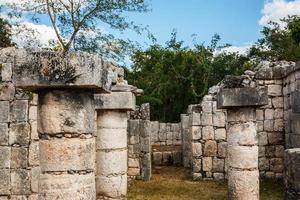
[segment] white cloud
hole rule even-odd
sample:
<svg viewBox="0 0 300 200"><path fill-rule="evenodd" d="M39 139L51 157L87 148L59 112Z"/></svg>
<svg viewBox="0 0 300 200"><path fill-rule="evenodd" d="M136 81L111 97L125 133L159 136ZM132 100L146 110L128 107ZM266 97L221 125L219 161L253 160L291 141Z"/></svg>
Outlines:
<svg viewBox="0 0 300 200"><path fill-rule="evenodd" d="M267 1L266 2L262 11L263 16L261 18L258 23L262 26L264 26L268 25L268 22L272 21L277 22L282 26L284 26L284 23L279 20L286 17L288 17L290 15L300 15L300 0L295 0L291 1L285 0L271 0Z"/></svg>
<svg viewBox="0 0 300 200"><path fill-rule="evenodd" d="M226 53L236 53L242 55L247 55L247 54L249 50L252 46L253 45L248 44L250 45L240 46L232 46L219 49L214 52L214 56L221 55L219 54Z"/></svg>

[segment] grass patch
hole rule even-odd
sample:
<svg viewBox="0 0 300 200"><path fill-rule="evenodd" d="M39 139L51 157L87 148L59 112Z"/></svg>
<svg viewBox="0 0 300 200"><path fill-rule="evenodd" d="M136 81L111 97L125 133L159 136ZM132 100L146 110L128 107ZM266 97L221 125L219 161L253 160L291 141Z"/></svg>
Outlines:
<svg viewBox="0 0 300 200"><path fill-rule="evenodd" d="M147 182L139 181L134 181L131 185L129 189L128 199L131 200L227 200L227 185L226 181L222 181L218 182L214 181L203 181L197 182L191 181L189 175L189 171L185 169L176 167L162 167L154 170L153 175L151 181ZM261 182L261 200L283 200L283 187L281 182L271 180Z"/></svg>

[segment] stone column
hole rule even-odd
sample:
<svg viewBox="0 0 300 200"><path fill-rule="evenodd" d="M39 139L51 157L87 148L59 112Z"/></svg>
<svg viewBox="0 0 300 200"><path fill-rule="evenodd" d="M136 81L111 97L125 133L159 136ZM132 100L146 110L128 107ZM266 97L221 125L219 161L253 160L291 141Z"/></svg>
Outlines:
<svg viewBox="0 0 300 200"><path fill-rule="evenodd" d="M64 54L48 52L21 52L20 57L16 57L17 60L14 72L15 81L17 86L27 91L33 91L38 93L38 115L37 120L38 126L39 142L40 164L41 173L39 176L38 200L45 200L62 199L83 200L96 200L95 173L95 148L94 125L94 92L99 92L107 89L108 83L106 70L103 66L103 61L97 57L93 57L87 54Z"/></svg>
<svg viewBox="0 0 300 200"><path fill-rule="evenodd" d="M127 112L135 109L135 97L132 92L112 92L111 94L105 94L95 95L95 102L97 113L97 128L96 151L96 183L97 199L124 199L127 194L127 159L128 155L127 148L127 123L128 117Z"/></svg>
<svg viewBox="0 0 300 200"><path fill-rule="evenodd" d="M256 128L255 110L254 107L267 104L268 103L267 98L266 91L256 91L255 88L231 88L227 89L222 89L218 95L218 108L228 108L228 132L227 142L228 144L228 195L230 200L259 200L259 181L258 158L258 140Z"/></svg>

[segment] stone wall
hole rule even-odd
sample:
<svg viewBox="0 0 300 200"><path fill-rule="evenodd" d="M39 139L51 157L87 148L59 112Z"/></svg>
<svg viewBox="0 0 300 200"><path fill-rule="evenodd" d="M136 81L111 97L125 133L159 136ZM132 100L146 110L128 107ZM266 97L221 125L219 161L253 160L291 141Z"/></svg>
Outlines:
<svg viewBox="0 0 300 200"><path fill-rule="evenodd" d="M38 200L38 178L40 169L39 166L39 150L37 128L37 96L30 93L25 93L20 90L15 88L12 78L12 65L8 63L4 63L0 65L0 114L1 112L0 121L0 177L1 181L0 188L0 192L1 200L8 199L17 200L21 199Z"/></svg>

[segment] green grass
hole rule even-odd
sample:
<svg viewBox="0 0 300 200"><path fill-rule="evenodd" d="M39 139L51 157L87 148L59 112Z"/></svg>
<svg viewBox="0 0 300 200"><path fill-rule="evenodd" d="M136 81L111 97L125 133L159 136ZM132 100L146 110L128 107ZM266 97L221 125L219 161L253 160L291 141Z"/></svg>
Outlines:
<svg viewBox="0 0 300 200"><path fill-rule="evenodd" d="M184 169L175 167L162 167L161 169L155 170L153 175L151 181L147 182L141 181L134 181L131 185L129 189L128 199L131 200L227 200L227 185L226 181L217 182L213 181L201 181L197 182L191 181L188 175L188 171ZM277 181L271 180L261 182L261 200L283 200L283 190L282 183Z"/></svg>

